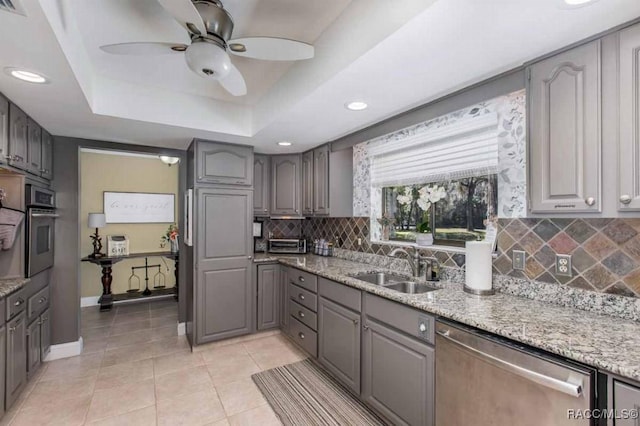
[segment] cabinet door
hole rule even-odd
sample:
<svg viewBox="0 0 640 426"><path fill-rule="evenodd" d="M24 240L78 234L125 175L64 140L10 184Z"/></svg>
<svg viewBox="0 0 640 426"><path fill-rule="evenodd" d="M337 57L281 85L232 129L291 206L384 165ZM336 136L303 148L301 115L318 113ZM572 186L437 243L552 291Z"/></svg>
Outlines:
<svg viewBox="0 0 640 426"><path fill-rule="evenodd" d="M315 150L314 149L313 182L313 210L315 214L322 215L327 215L330 213L329 198L329 145L325 145ZM345 182L348 186L351 182Z"/></svg>
<svg viewBox="0 0 640 426"><path fill-rule="evenodd" d="M619 32L619 92L620 142L618 172L618 194L619 198L618 207L620 211L640 211L640 61L640 25L636 25Z"/></svg>
<svg viewBox="0 0 640 426"><path fill-rule="evenodd" d="M360 340L361 336L360 315L329 300L321 297L318 308L318 359L323 365L346 385L359 395L360 392Z"/></svg>
<svg viewBox="0 0 640 426"><path fill-rule="evenodd" d="M301 202L301 155L286 155L284 156L273 156L271 172L272 176L271 197L271 213L278 215L287 215L300 216Z"/></svg>
<svg viewBox="0 0 640 426"><path fill-rule="evenodd" d="M8 410L16 400L26 382L27 372L27 350L26 327L26 315L24 311L7 323L6 370L6 409Z"/></svg>
<svg viewBox="0 0 640 426"><path fill-rule="evenodd" d="M5 350L7 342L6 337L6 328L4 325L0 327L0 348L3 348L0 351L0 418L5 411L5 400L6 378L6 354Z"/></svg>
<svg viewBox="0 0 640 426"><path fill-rule="evenodd" d="M41 315L40 320L41 327L40 334L41 341L40 345L41 355L41 360L44 361L50 352L51 346L51 329L49 309L48 309Z"/></svg>
<svg viewBox="0 0 640 426"><path fill-rule="evenodd" d="M313 170L314 164L313 150L302 154L302 211L304 215L312 215L314 212L313 204L314 192L314 174Z"/></svg>
<svg viewBox="0 0 640 426"><path fill-rule="evenodd" d="M28 327L27 332L27 345L28 349L27 354L27 369L29 377L31 377L39 367L41 362L41 355L40 344L41 342L40 323L39 319L35 319Z"/></svg>
<svg viewBox="0 0 640 426"><path fill-rule="evenodd" d="M269 187L270 183L269 178L269 165L270 167L269 157L262 155L254 155L254 185L253 200L254 216L269 216L270 212L269 207Z"/></svg>
<svg viewBox="0 0 640 426"><path fill-rule="evenodd" d="M397 425L434 425L434 350L428 345L373 320L367 318L363 333L362 380L362 398Z"/></svg>
<svg viewBox="0 0 640 426"><path fill-rule="evenodd" d="M529 111L530 170L531 212L538 213L581 212L601 212L601 65L600 41L595 41L532 65L529 69L528 93Z"/></svg>
<svg viewBox="0 0 640 426"><path fill-rule="evenodd" d="M41 176L46 179L51 180L53 177L53 138L46 130L42 129L42 161Z"/></svg>
<svg viewBox="0 0 640 426"><path fill-rule="evenodd" d="M613 408L616 413L621 413L625 410L631 413L640 411L640 388L615 380L613 382ZM615 426L638 426L639 422L638 419L631 418L627 419L620 418L615 421Z"/></svg>
<svg viewBox="0 0 640 426"><path fill-rule="evenodd" d="M195 298L197 302L196 327L197 344L209 342L252 332L254 327L252 310L254 293L252 289L252 202L253 196L251 190L215 189L197 189L197 235L199 235L196 256L197 281Z"/></svg>
<svg viewBox="0 0 640 426"><path fill-rule="evenodd" d="M8 162L9 148L9 101L4 97L0 94L0 164Z"/></svg>
<svg viewBox="0 0 640 426"><path fill-rule="evenodd" d="M11 157L10 164L18 168L27 169L27 156L28 134L27 115L14 104L10 104L10 111L9 115L10 123L9 128L10 132L9 139L9 154Z"/></svg>
<svg viewBox="0 0 640 426"><path fill-rule="evenodd" d="M203 183L210 183L236 185L249 186L253 185L253 151L252 147L210 142L202 141L198 141L196 150L197 174L197 181Z"/></svg>
<svg viewBox="0 0 640 426"><path fill-rule="evenodd" d="M28 146L27 144L28 171L39 176L41 173L42 140L41 133L41 128L32 118L28 118L27 122L28 126Z"/></svg>
<svg viewBox="0 0 640 426"><path fill-rule="evenodd" d="M278 327L280 310L279 291L280 284L278 274L279 270L279 266L275 264L273 265L258 265L257 269L258 273L257 282L258 304L258 322L257 326L258 330L263 330Z"/></svg>
<svg viewBox="0 0 640 426"><path fill-rule="evenodd" d="M281 329L284 333L289 334L289 323L288 304L289 296L288 289L289 277L288 279L289 271L289 267L281 266L279 282L280 282L280 313L279 320Z"/></svg>

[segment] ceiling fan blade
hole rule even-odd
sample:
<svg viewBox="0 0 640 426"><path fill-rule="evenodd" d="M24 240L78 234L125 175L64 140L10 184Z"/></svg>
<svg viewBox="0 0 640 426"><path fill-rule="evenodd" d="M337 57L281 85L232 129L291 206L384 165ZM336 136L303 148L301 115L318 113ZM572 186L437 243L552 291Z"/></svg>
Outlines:
<svg viewBox="0 0 640 426"><path fill-rule="evenodd" d="M207 35L206 27L202 18L191 0L158 0L162 7L174 17L174 19L188 31L192 33L203 35Z"/></svg>
<svg viewBox="0 0 640 426"><path fill-rule="evenodd" d="M240 56L256 59L278 61L291 61L309 59L314 57L314 48L312 45L298 41L280 38L266 37L245 37L231 40L228 43L230 53Z"/></svg>
<svg viewBox="0 0 640 426"><path fill-rule="evenodd" d="M227 91L234 96L241 96L246 95L247 89L245 81L242 75L235 65L231 64L231 69L228 75L222 79L218 80L223 87Z"/></svg>
<svg viewBox="0 0 640 426"><path fill-rule="evenodd" d="M148 42L132 42L130 43L123 43L106 45L100 46L100 49L107 53L122 55L157 55L183 52L188 46L180 43Z"/></svg>

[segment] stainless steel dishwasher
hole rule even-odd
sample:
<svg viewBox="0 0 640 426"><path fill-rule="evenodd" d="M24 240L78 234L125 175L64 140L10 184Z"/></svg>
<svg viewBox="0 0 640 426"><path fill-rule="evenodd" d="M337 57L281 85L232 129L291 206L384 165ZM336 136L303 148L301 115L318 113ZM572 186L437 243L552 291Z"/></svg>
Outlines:
<svg viewBox="0 0 640 426"><path fill-rule="evenodd" d="M595 408L595 393L596 370L551 356L502 338L454 323L439 320L436 325L436 426L522 426L591 425L593 421L586 418L588 414L585 410Z"/></svg>

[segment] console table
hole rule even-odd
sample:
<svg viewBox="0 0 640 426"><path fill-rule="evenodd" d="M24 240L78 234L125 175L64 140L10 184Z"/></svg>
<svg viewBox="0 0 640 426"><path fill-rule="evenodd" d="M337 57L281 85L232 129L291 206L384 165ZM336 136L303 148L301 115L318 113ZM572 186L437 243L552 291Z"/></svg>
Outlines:
<svg viewBox="0 0 640 426"><path fill-rule="evenodd" d="M179 253L167 252L147 252L145 253L134 253L124 256L110 257L106 256L95 258L87 256L81 259L81 261L96 264L102 268L102 275L101 280L103 288L103 293L99 300L100 306L100 311L106 311L111 310L114 302L114 296L117 299L119 295L121 300L132 298L127 294L120 295L111 293L111 284L113 279L112 272L112 268L114 264L123 260L139 258L162 257L173 259L175 266L175 278L176 282L175 289L175 297L178 298L179 257ZM155 293L147 288L138 297L142 299L146 296L151 296ZM162 293L166 294L166 290Z"/></svg>

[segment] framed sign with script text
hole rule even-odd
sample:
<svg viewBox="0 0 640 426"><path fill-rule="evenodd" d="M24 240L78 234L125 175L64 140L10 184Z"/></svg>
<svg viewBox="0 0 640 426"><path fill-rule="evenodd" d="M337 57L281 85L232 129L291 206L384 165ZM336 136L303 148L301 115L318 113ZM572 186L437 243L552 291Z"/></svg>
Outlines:
<svg viewBox="0 0 640 426"><path fill-rule="evenodd" d="M104 211L107 223L175 223L175 194L151 193L113 192L104 191Z"/></svg>

